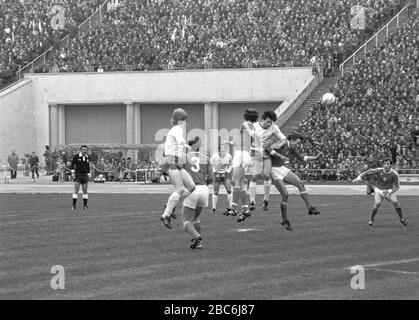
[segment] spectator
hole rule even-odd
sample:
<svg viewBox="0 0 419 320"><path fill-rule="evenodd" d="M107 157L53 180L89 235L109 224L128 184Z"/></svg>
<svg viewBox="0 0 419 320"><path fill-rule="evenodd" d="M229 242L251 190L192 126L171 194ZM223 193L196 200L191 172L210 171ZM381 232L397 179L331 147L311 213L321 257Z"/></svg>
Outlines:
<svg viewBox="0 0 419 320"><path fill-rule="evenodd" d="M9 155L7 160L8 162L9 167L11 176L11 179L16 179L19 159L18 155L15 152L15 150L12 150L11 154Z"/></svg>
<svg viewBox="0 0 419 320"><path fill-rule="evenodd" d="M415 124L414 130L411 131L412 147L413 151L415 151L415 158L419 159L419 124Z"/></svg>
<svg viewBox="0 0 419 320"><path fill-rule="evenodd" d="M32 174L32 179L35 179L35 173L38 179L39 177L38 167L39 163L39 159L35 152L36 151L33 151L29 159L30 170Z"/></svg>
<svg viewBox="0 0 419 320"><path fill-rule="evenodd" d="M51 165L52 161L50 149L48 145L46 145L45 148L45 150L43 154L45 161L45 167L46 173L47 175L52 174L52 167Z"/></svg>
<svg viewBox="0 0 419 320"><path fill-rule="evenodd" d="M64 182L65 177L64 179L66 168L66 164L63 159L64 158L60 158L56 171L56 173L59 177L59 182Z"/></svg>

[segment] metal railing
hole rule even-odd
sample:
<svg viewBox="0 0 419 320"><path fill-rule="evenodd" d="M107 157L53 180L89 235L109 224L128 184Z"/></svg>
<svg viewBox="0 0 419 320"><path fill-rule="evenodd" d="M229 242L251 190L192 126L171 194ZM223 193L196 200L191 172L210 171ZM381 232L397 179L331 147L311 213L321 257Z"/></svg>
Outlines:
<svg viewBox="0 0 419 320"><path fill-rule="evenodd" d="M399 13L395 16L375 34L342 63L339 67L343 76L346 71L351 69L369 52L373 50L378 48L380 44L386 41L392 34L409 21L410 12L413 8L408 5L401 9ZM415 7L419 7L419 0L418 0Z"/></svg>
<svg viewBox="0 0 419 320"><path fill-rule="evenodd" d="M23 77L23 73L33 73L36 68L40 67L45 64L55 50L67 47L71 40L71 36L72 35L68 34L55 45L46 50L46 51L26 65L19 69L17 72L18 79L21 79ZM103 19L104 12L107 12L107 7L109 0L105 0L96 10L93 14L92 14L84 21L78 26L77 36L83 35L95 28L99 27Z"/></svg>

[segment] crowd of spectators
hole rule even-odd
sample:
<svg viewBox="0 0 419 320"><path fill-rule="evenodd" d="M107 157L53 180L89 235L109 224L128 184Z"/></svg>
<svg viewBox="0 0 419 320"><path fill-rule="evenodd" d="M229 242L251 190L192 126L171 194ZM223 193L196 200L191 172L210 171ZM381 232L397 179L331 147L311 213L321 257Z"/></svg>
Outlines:
<svg viewBox="0 0 419 320"><path fill-rule="evenodd" d="M314 164L298 169L303 171L307 169L337 170L337 178L352 178L367 167L372 168L380 165L379 161L385 157L390 157L399 173L416 172L419 168L419 22L416 17L400 29L387 41L375 50L369 53L349 72L344 75L332 90L337 99L335 103L330 105L319 103L314 105L308 117L300 123L297 130L312 138L304 145L301 151L312 155L321 150L326 155L319 165Z"/></svg>
<svg viewBox="0 0 419 320"><path fill-rule="evenodd" d="M94 10L104 1L101 0L0 0L0 88L13 78L18 69L30 62L52 46L58 43L61 38L77 29L78 25L91 15ZM57 7L63 8L63 12Z"/></svg>
<svg viewBox="0 0 419 320"><path fill-rule="evenodd" d="M338 1L324 0L305 1L283 0L138 0L130 1L120 0L117 7L105 13L100 27L72 40L68 46L56 52L46 65L37 71L42 72L64 72L179 69L200 68L221 68L264 67L309 65L311 57L316 56L324 63L330 59L336 66L358 47L364 35L383 24L400 9L405 0L342 0ZM352 8L363 6L366 23L361 31L352 21L358 12Z"/></svg>

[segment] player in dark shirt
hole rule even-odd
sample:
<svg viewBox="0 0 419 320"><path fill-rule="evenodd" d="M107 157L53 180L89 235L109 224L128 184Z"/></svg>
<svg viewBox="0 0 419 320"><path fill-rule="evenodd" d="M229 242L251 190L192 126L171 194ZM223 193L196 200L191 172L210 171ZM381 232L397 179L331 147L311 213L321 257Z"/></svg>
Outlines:
<svg viewBox="0 0 419 320"><path fill-rule="evenodd" d="M271 174L273 182L275 186L282 196L281 207L282 220L281 224L288 230L292 232L292 228L287 217L287 208L288 192L284 183L288 183L293 185L299 189L300 194L306 205L309 215L317 215L320 213L311 203L307 192L303 183L297 175L285 166L285 163L294 158L303 161L317 160L322 154L321 152L315 156L303 156L296 150L298 145L299 145L304 141L304 137L298 134L293 134L287 137L287 143L276 150L275 145L266 147L266 151L270 154L272 161L272 169Z"/></svg>
<svg viewBox="0 0 419 320"><path fill-rule="evenodd" d="M81 151L73 157L71 164L71 171L74 183L74 187L73 200L72 210L76 210L76 204L77 202L80 185L82 186L83 198L84 203L83 208L84 210L88 209L87 203L88 199L88 184L90 176L90 158L87 153L88 149L86 145L82 145L80 149Z"/></svg>
<svg viewBox="0 0 419 320"><path fill-rule="evenodd" d="M396 192L400 189L399 177L397 172L391 168L391 158L387 158L383 160L383 167L381 168L371 169L364 172L359 175L353 182L357 182L362 180L366 175L373 175L376 177L375 196L375 201L372 210L369 225L372 226L379 207L380 207L383 200L386 199L392 203L400 219L400 221L403 225L407 225L407 223L403 217L402 210L400 205L397 199Z"/></svg>

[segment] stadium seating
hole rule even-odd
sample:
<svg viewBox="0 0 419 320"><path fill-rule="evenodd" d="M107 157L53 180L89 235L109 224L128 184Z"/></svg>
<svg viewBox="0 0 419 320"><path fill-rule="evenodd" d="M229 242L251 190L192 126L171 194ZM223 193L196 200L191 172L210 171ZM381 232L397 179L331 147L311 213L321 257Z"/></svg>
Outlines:
<svg viewBox="0 0 419 320"><path fill-rule="evenodd" d="M103 0L45 0L41 1L29 0L0 0L0 88L10 79L13 77L17 70L37 57L46 50L55 44L65 35L71 32L92 13ZM59 6L65 10L62 11L56 6Z"/></svg>
<svg viewBox="0 0 419 320"><path fill-rule="evenodd" d="M119 1L120 6L104 14L102 27L73 40L67 48L56 52L53 58L39 72L97 71L185 69L192 68L241 68L246 66L263 67L309 65L311 56L317 55L321 60L333 59L336 66L357 47L364 31L350 27L354 18L352 7L360 3L354 0L344 0L337 2L322 0L306 2L287 0L256 0L252 1L238 0L181 0L177 1L161 0L138 0L134 1ZM401 7L401 0L371 0L364 3L369 9L366 30L372 30L386 21Z"/></svg>
<svg viewBox="0 0 419 320"><path fill-rule="evenodd" d="M419 35L419 21L415 16L409 23L399 30L385 43L377 49L367 54L365 58L356 65L353 70L342 77L333 90L338 100L333 106L319 103L314 105L308 118L302 121L297 130L314 139L305 144L302 151L313 154L320 148L325 154L325 158L322 164L324 170L327 164L338 167L341 171L354 169L353 175L363 170L364 166L374 167L378 165L377 160L386 156L391 157L399 170L404 174L417 167L417 160L411 134L414 129L414 124L419 122L419 51L418 47ZM321 142L320 146L314 144L313 141Z"/></svg>

